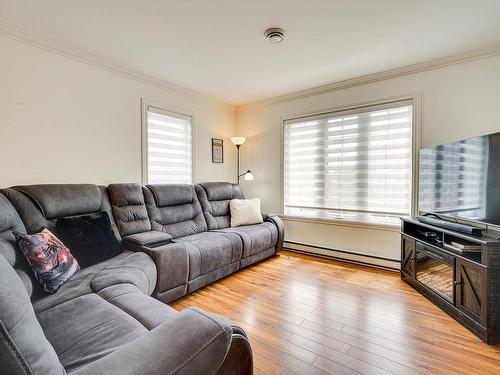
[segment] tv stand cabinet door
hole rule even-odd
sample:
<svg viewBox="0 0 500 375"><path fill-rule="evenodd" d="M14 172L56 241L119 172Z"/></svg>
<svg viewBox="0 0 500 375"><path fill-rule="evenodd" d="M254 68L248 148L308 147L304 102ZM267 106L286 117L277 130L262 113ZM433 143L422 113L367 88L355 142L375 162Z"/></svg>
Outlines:
<svg viewBox="0 0 500 375"><path fill-rule="evenodd" d="M456 307L471 318L484 326L486 325L487 305L486 269L480 265L462 260L458 258L456 260L456 273L455 277L456 293Z"/></svg>
<svg viewBox="0 0 500 375"><path fill-rule="evenodd" d="M407 237L403 235L401 237L401 271L410 276L414 278L416 277L415 272L416 247L416 241L412 238Z"/></svg>

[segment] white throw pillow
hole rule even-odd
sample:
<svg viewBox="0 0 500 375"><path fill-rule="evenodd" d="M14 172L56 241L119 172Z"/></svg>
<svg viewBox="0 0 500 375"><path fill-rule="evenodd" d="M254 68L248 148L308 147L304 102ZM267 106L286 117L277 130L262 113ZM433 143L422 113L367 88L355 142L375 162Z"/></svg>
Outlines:
<svg viewBox="0 0 500 375"><path fill-rule="evenodd" d="M233 199L230 201L231 227L234 227L244 225L248 225L262 223L263 219L260 210L260 199L255 198L253 199Z"/></svg>

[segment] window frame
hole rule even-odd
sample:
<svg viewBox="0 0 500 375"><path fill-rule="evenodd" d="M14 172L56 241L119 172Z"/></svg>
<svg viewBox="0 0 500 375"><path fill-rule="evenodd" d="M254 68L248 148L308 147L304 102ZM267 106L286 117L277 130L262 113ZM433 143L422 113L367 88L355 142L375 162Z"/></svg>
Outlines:
<svg viewBox="0 0 500 375"><path fill-rule="evenodd" d="M335 218L325 218L302 216L285 215L285 126L285 122L290 120L299 119L303 117L319 116L334 112L353 111L373 106L391 104L389 103L404 101L412 101L412 119L410 137L411 150L410 151L412 159L411 161L410 196L410 217L415 217L418 209L418 185L419 151L421 143L421 92L416 93L382 98L324 108L314 111L304 112L286 115L280 118L280 126L281 134L280 151L281 157L280 164L280 204L281 216L285 219L313 223L337 225L346 225L364 228L376 228L392 230L400 226L399 224L383 223L376 223L367 221L339 219Z"/></svg>
<svg viewBox="0 0 500 375"><path fill-rule="evenodd" d="M147 122L148 116L148 111L150 107L155 108L162 112L169 113L172 115L177 115L191 118L191 183L194 184L195 168L195 114L187 109L175 107L147 99L141 98L141 174L142 185L148 184L148 126Z"/></svg>

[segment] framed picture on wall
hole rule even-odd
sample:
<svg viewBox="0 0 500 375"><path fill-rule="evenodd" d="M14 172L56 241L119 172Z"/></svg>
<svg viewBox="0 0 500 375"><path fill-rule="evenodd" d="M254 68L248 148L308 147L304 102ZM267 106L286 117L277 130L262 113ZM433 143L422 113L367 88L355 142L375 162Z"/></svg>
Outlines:
<svg viewBox="0 0 500 375"><path fill-rule="evenodd" d="M221 139L212 138L212 163L222 163L224 162L223 157L223 140Z"/></svg>

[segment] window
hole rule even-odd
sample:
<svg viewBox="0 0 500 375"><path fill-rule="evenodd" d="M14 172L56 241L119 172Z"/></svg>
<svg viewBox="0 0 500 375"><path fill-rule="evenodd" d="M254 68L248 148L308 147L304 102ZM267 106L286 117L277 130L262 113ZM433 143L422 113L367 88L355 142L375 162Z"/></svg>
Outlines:
<svg viewBox="0 0 500 375"><path fill-rule="evenodd" d="M151 106L146 106L145 147L144 153L145 157L145 176L147 183L155 184L184 183L190 184L192 181L192 117L177 113L170 112Z"/></svg>
<svg viewBox="0 0 500 375"><path fill-rule="evenodd" d="M284 121L284 207L285 215L319 218L384 223L398 223L398 216L410 215L411 203L412 158L412 100L392 103L293 119Z"/></svg>

